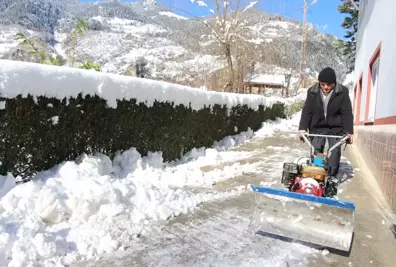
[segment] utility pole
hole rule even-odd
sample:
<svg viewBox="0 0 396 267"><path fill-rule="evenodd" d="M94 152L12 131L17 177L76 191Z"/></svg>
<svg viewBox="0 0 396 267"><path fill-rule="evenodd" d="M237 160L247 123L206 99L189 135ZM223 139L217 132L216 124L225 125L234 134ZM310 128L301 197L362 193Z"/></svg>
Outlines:
<svg viewBox="0 0 396 267"><path fill-rule="evenodd" d="M304 8L303 25L302 40L301 49L300 68L300 85L302 85L302 87L305 87L305 81L306 57L306 48L307 28L307 13L308 9L307 0L304 0Z"/></svg>

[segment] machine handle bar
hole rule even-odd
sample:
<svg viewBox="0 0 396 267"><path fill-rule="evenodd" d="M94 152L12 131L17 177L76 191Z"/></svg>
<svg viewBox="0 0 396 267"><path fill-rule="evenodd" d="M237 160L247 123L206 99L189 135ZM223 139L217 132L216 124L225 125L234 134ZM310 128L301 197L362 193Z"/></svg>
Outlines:
<svg viewBox="0 0 396 267"><path fill-rule="evenodd" d="M315 148L314 147L308 139L307 137L310 136L315 137L313 136L321 137L336 138L340 138L341 140L339 141L330 148L329 147L327 158L329 158L331 154L332 151L338 147L346 143L349 138L349 136L347 135L343 136L327 135L315 134L311 134L305 133L307 134L302 135L303 138L306 143L310 146L311 150L311 156L314 155Z"/></svg>

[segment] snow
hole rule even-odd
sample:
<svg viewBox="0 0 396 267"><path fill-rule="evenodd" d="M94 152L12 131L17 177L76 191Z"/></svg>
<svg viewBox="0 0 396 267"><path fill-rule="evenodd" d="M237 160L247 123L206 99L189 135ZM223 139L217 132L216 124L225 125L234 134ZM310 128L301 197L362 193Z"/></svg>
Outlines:
<svg viewBox="0 0 396 267"><path fill-rule="evenodd" d="M147 33L154 34L163 33L167 32L167 30L157 25L143 23L139 21L120 18L116 17L110 18L103 17L101 16L95 16L97 17L92 17L91 20L95 20L105 25L110 27L113 31L117 32L128 33Z"/></svg>
<svg viewBox="0 0 396 267"><path fill-rule="evenodd" d="M85 70L74 68L54 66L47 65L6 60L0 60L0 93L2 97L13 98L20 94L24 96L31 93L35 96L42 95L62 99L65 97L76 97L79 93L92 95L96 94L106 100L109 107L113 108L117 108L117 99L136 99L138 103L144 103L148 106L151 106L155 100L162 102L174 102L174 105L180 105L189 106L191 102L191 108L195 110L201 109L206 105L213 105L215 104L226 105L230 108L237 105L247 105L256 111L260 105L271 107L276 103L287 103L287 101L279 97L265 97L257 95L243 95L231 93L223 93L212 91L208 91L190 87L134 77L106 73L96 72L92 70Z"/></svg>
<svg viewBox="0 0 396 267"><path fill-rule="evenodd" d="M264 39L260 38L256 38L254 39L250 39L249 42L256 44L261 44L265 42L268 43L272 43L273 41L273 39L271 38L266 38Z"/></svg>
<svg viewBox="0 0 396 267"><path fill-rule="evenodd" d="M53 125L54 125L58 124L59 118L59 116L54 116L51 118Z"/></svg>
<svg viewBox="0 0 396 267"><path fill-rule="evenodd" d="M117 18L109 18L101 16L95 16L89 20L94 25L101 26L101 30L90 30L86 31L84 36L80 37L78 41L78 57L91 60L94 58L96 62L100 64L103 72L109 72L119 74L124 74L130 68L135 67L137 57L144 57L152 64L160 65L169 61L176 60L182 55L186 53L184 48L167 37L169 30L158 25L145 23L139 21ZM57 50L68 46L59 34L56 39L58 43Z"/></svg>
<svg viewBox="0 0 396 267"><path fill-rule="evenodd" d="M18 46L19 41L15 40L15 35L18 31L18 29L14 27L1 26L0 31L0 57L4 56L7 52L11 51L14 48Z"/></svg>
<svg viewBox="0 0 396 267"><path fill-rule="evenodd" d="M6 176L0 176L0 198L1 198L8 193L11 189L15 187L15 179L12 175L8 175Z"/></svg>
<svg viewBox="0 0 396 267"><path fill-rule="evenodd" d="M347 74L343 82L343 85L349 86L347 85L353 85L355 80L354 79L355 74L353 70L352 72Z"/></svg>
<svg viewBox="0 0 396 267"><path fill-rule="evenodd" d="M268 21L266 22L258 23L251 25L250 25L246 28L248 28L262 38L266 39L267 42L271 42L272 38L271 37L279 37L284 36L289 37L290 33L293 29L298 28L298 24L293 23L295 22L281 21ZM264 38L266 37L270 37L269 38Z"/></svg>
<svg viewBox="0 0 396 267"><path fill-rule="evenodd" d="M276 27L281 27L285 29L286 29L290 28L288 27L291 26L291 23L284 21L270 21L268 24L268 25Z"/></svg>
<svg viewBox="0 0 396 267"><path fill-rule="evenodd" d="M65 50L61 44L67 40L67 34L65 33L61 33L57 31L55 31L54 35L55 41L56 39L56 43L54 47L54 48L57 54L59 54L62 58L66 59L67 57L66 51Z"/></svg>
<svg viewBox="0 0 396 267"><path fill-rule="evenodd" d="M144 158L133 148L119 154L111 161L109 157L103 154L83 155L73 161L64 162L46 171L39 173L32 182L15 185L15 179L11 175L0 177L0 266L63 266L81 260L95 258L102 254L125 250L132 240L153 224L191 212L201 203L238 195L249 189L244 186L238 186L225 191L195 191L194 188L211 188L213 184L245 173L254 172L262 162L244 163L235 161L255 157L255 153L229 150L254 138L268 137L278 131L295 131L301 113L297 113L290 120L280 119L264 122L260 130L256 132L249 130L234 136L229 136L213 144L212 148L195 148L178 160L164 163L161 152L150 152ZM260 104L270 106L278 101L293 103L295 98L284 100L253 95L242 95L221 93L143 79L96 72L92 71L22 62L0 60L0 94L4 97L14 97L19 94L25 95L29 93L56 97L75 96L82 90L84 94L98 94L106 99L110 107L116 107L116 99L127 99L134 98L149 105L156 99L160 101L172 101L176 104L188 105L191 100L192 108L199 109L204 105L216 103L229 105L246 104L255 109ZM284 147L269 147L275 153L283 153ZM55 125L58 120L57 116L50 118Z"/></svg>
<svg viewBox="0 0 396 267"><path fill-rule="evenodd" d="M7 177L1 192L5 195L0 200L0 265L17 266L62 266L78 260L93 258L102 254L124 249L142 230L153 222L167 219L190 212L200 203L236 195L248 189L243 186L224 192L194 193L184 188L189 187L210 186L214 183L257 169L257 164L244 164L236 163L204 173L201 168L206 166L229 162L253 156L246 152L229 151L230 148L237 146L253 138L268 136L279 130L289 130L295 126L298 118L298 113L290 120L280 119L274 122L266 122L258 132L249 131L215 142L212 148L193 149L178 161L164 163L160 152L150 153L144 158L133 148L116 156L113 161L104 154L84 155L74 161L65 162L47 171L38 174L34 181L16 186L12 184L12 176Z"/></svg>
<svg viewBox="0 0 396 267"><path fill-rule="evenodd" d="M328 249L324 249L323 248L322 253L323 256L327 256L330 252L329 253Z"/></svg>
<svg viewBox="0 0 396 267"><path fill-rule="evenodd" d="M260 44L264 42L265 41L261 38L257 38L253 39L250 39L249 42L256 44Z"/></svg>
<svg viewBox="0 0 396 267"><path fill-rule="evenodd" d="M129 63L131 60L136 63L137 58L141 57L145 57L146 60L150 62L154 62L158 63L162 61L160 60L165 60L170 58L182 56L186 51L182 46L179 46L169 45L165 47L159 47L152 49L150 49L142 48L131 51L125 55L124 55L119 59L126 60L130 59Z"/></svg>
<svg viewBox="0 0 396 267"><path fill-rule="evenodd" d="M216 56L208 55L204 55L200 54L202 55L197 55L193 58L185 61L181 64L177 62L172 61L168 62L165 62L165 67L164 72L171 76L177 79L181 79L179 78L185 79L185 78L189 72L195 72L203 74L201 75L206 75L216 70L221 69L224 65L223 61L220 57ZM197 76L193 76L193 80L197 78Z"/></svg>
<svg viewBox="0 0 396 267"><path fill-rule="evenodd" d="M217 43L215 42L217 41L210 39L204 42L200 42L200 44L199 42L200 46L204 47L209 46ZM203 37L202 35L201 37Z"/></svg>
<svg viewBox="0 0 396 267"><path fill-rule="evenodd" d="M249 80L250 83L260 84L279 85L285 85L286 83L285 79L285 75L266 74L260 74L255 76L250 79Z"/></svg>
<svg viewBox="0 0 396 267"><path fill-rule="evenodd" d="M158 15L161 15L175 18L179 20L179 19L184 20L188 19L187 18L176 14L172 12L166 11L162 11L158 13L160 14Z"/></svg>
<svg viewBox="0 0 396 267"><path fill-rule="evenodd" d="M353 87L354 85L354 79L355 75L353 70L352 72L347 74L343 82L343 86L344 84L349 90L349 94L351 101L353 101L354 93Z"/></svg>

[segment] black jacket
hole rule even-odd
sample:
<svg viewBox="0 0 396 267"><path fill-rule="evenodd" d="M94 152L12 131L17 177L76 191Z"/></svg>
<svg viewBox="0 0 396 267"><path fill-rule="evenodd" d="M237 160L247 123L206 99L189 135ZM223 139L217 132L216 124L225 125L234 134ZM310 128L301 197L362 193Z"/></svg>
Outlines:
<svg viewBox="0 0 396 267"><path fill-rule="evenodd" d="M309 130L310 133L316 133L324 131L329 132L332 134L337 134L346 133L353 134L353 116L351 102L348 88L340 84L336 84L334 91L330 97L327 109L327 118L325 119L323 107L323 102L321 96L319 82L309 88L307 93L307 97L303 108L299 126L299 130Z"/></svg>

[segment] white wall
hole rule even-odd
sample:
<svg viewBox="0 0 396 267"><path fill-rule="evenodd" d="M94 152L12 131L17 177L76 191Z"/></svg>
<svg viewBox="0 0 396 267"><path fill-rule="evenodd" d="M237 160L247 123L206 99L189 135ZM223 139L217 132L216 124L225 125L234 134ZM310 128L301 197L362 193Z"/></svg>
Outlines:
<svg viewBox="0 0 396 267"><path fill-rule="evenodd" d="M396 22L395 18L396 4L396 0L361 0L360 8L359 31L357 37L357 50L355 68L355 83L357 84L360 76L363 72L361 104L360 115L360 121L364 121L365 115L366 102L369 68L369 62L377 47L381 42L381 49L378 82L378 88L375 113L375 119L393 116L396 116L396 104L394 104L396 97Z"/></svg>

